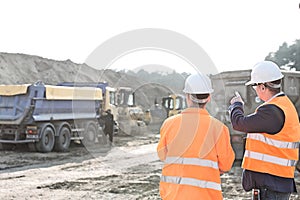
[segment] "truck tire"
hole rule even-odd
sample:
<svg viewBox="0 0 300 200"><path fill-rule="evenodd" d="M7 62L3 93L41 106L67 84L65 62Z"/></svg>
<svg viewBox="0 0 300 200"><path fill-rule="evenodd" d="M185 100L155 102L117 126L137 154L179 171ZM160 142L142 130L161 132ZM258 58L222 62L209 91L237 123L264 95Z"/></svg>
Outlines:
<svg viewBox="0 0 300 200"><path fill-rule="evenodd" d="M59 152L63 152L68 151L70 145L71 139L71 133L68 127L62 127L59 131L59 136L55 137L55 141L54 150Z"/></svg>
<svg viewBox="0 0 300 200"><path fill-rule="evenodd" d="M50 152L52 151L54 146L55 140L55 136L53 128L49 126L46 126L46 127L42 129L41 137L40 140L36 143L36 147L37 151L45 153Z"/></svg>
<svg viewBox="0 0 300 200"><path fill-rule="evenodd" d="M93 146L95 145L95 141L97 133L97 128L96 123L92 122L90 123L88 123L85 127L85 129L83 137L82 142L85 147Z"/></svg>

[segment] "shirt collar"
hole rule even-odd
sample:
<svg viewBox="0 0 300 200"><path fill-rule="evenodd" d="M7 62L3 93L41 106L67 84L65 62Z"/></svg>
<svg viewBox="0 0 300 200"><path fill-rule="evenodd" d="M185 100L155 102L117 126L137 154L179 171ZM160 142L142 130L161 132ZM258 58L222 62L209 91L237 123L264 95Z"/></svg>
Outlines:
<svg viewBox="0 0 300 200"><path fill-rule="evenodd" d="M286 95L282 92L280 92L276 94L267 101L265 102L269 102L275 98L279 96L283 96Z"/></svg>

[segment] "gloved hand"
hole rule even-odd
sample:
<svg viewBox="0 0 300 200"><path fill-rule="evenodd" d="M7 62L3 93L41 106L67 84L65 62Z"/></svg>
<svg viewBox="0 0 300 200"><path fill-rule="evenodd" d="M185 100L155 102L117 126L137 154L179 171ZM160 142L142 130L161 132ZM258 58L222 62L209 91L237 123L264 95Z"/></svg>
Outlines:
<svg viewBox="0 0 300 200"><path fill-rule="evenodd" d="M244 102L242 98L238 92L235 92L235 96L231 99L230 104L232 104L236 102L241 102L244 106Z"/></svg>

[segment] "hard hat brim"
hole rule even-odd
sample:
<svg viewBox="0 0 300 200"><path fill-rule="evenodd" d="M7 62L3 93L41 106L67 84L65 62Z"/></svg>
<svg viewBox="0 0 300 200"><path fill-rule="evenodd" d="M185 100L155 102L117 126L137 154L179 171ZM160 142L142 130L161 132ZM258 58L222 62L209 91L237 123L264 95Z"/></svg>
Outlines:
<svg viewBox="0 0 300 200"><path fill-rule="evenodd" d="M214 92L214 89L211 89L207 91L192 91L184 89L183 92L183 93L190 94L210 94Z"/></svg>
<svg viewBox="0 0 300 200"><path fill-rule="evenodd" d="M254 84L254 82L250 80L251 81L246 82L245 85L247 86L253 84Z"/></svg>
<svg viewBox="0 0 300 200"><path fill-rule="evenodd" d="M274 81L282 79L284 77L283 73L281 76L276 79L272 80L274 79L271 80L260 82L255 81L251 80L245 83L246 86L257 83L265 83Z"/></svg>

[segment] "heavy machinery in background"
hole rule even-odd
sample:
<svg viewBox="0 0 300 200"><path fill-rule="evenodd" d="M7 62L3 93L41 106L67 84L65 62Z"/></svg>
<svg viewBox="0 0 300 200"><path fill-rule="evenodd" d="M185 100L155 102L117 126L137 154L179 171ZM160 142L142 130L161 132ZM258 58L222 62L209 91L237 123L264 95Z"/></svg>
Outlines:
<svg viewBox="0 0 300 200"><path fill-rule="evenodd" d="M210 77L211 78L214 91L212 95L212 101L208 105L208 109L211 114L220 120L227 125L230 130L231 138L231 142L236 155L236 160L241 160L243 157L245 142L246 133L241 132L233 130L231 125L228 111L229 103L231 99L234 95L236 90L239 92L244 101L244 108L245 114L249 114L254 112L257 107L263 102L257 97L255 91L250 87L245 85L246 82L250 80L251 70L239 70L237 71L228 71L219 73ZM284 77L282 83L282 89L285 94L289 97L294 104L297 110L299 117L300 115L300 72L294 71L282 71Z"/></svg>
<svg viewBox="0 0 300 200"><path fill-rule="evenodd" d="M72 87L76 86L77 87L90 87L101 88L103 95L103 102L101 106L102 110L106 111L110 109L114 117L115 124L114 129L114 133L116 134L120 132L127 134L135 134L140 133L149 122L150 122L151 118L150 113L144 112L141 107L136 105L135 100L135 94L132 88L128 87L116 87L118 88L109 87L107 82L65 82L57 84L60 85Z"/></svg>
<svg viewBox="0 0 300 200"><path fill-rule="evenodd" d="M187 107L186 100L185 96L180 94L170 94L169 96L165 97L162 98L162 105L166 110L167 115L166 118L177 114L181 112L181 111Z"/></svg>
<svg viewBox="0 0 300 200"><path fill-rule="evenodd" d="M57 84L58 86L77 87L86 87L99 88L102 90L102 94L103 100L101 104L101 108L102 112L104 112L110 110L114 117L114 123L115 121L114 129L114 133L117 134L119 129L117 121L118 114L117 99L117 89L115 88L109 87L107 82L62 82Z"/></svg>
<svg viewBox="0 0 300 200"><path fill-rule="evenodd" d="M115 134L119 131L128 134L140 133L151 120L150 113L143 112L142 108L135 105L135 94L132 88L126 87L113 88L108 86L108 83L82 83L66 82L60 83L55 86L51 85L44 85L41 81L34 84L14 85L0 85L0 149L12 149L15 144L26 143L30 149L41 152L60 151L67 151L72 140L81 141L86 147L98 144L107 144L107 139L104 133L100 118L104 111L110 110L114 116L115 124Z"/></svg>
<svg viewBox="0 0 300 200"><path fill-rule="evenodd" d="M99 143L105 143L105 137L99 122L102 108L101 107L103 99L102 91L100 88L82 87L72 87L44 85L41 81L34 84L14 85L0 85L0 145L2 149L10 149L16 144L24 143L28 144L29 148L40 152L63 151L67 151L71 141L78 140L82 142L85 147L93 146Z"/></svg>
<svg viewBox="0 0 300 200"><path fill-rule="evenodd" d="M180 94L170 94L161 98L160 102L157 97L156 97L154 101L154 105L151 107L149 111L151 116L151 122L148 127L152 132L159 132L159 130L161 126L165 119L172 116L177 114L187 107L185 96Z"/></svg>
<svg viewBox="0 0 300 200"><path fill-rule="evenodd" d="M119 125L119 129L122 133L129 134L136 134L146 130L145 126L149 124L151 120L150 112L144 112L142 108L141 107L136 105L135 96L135 94L132 88L128 87L118 87L117 90L117 120Z"/></svg>

